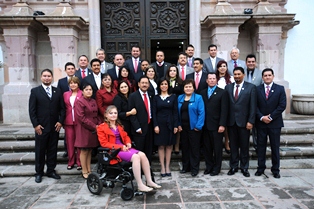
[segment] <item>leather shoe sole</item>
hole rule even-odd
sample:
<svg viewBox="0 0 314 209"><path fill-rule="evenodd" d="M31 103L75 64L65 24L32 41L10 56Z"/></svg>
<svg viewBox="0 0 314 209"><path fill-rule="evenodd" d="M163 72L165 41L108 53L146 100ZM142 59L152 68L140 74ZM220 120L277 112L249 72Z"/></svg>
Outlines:
<svg viewBox="0 0 314 209"><path fill-rule="evenodd" d="M61 179L60 175L59 175L56 173L52 173L46 176L50 177L48 178Z"/></svg>
<svg viewBox="0 0 314 209"><path fill-rule="evenodd" d="M229 170L227 174L228 175L234 175L237 171L238 173L238 168L233 168Z"/></svg>
<svg viewBox="0 0 314 209"><path fill-rule="evenodd" d="M274 178L280 178L281 177L279 173L275 173L277 174L273 174Z"/></svg>
<svg viewBox="0 0 314 209"><path fill-rule="evenodd" d="M42 176L40 175L36 175L35 178L35 182L37 183L41 183L42 181Z"/></svg>

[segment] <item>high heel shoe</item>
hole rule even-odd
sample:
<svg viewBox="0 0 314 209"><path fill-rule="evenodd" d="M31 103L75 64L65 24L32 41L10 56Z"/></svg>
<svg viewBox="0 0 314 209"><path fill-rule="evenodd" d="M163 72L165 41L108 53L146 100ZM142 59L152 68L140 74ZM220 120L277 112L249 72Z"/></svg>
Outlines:
<svg viewBox="0 0 314 209"><path fill-rule="evenodd" d="M90 173L82 173L82 177L85 179L89 178L88 177L88 174ZM84 176L87 175L87 177Z"/></svg>
<svg viewBox="0 0 314 209"><path fill-rule="evenodd" d="M142 192L147 193L153 191L153 188L148 187L147 189L143 189L142 191L142 189L138 189L139 192Z"/></svg>
<svg viewBox="0 0 314 209"><path fill-rule="evenodd" d="M150 186L152 185L147 185L147 186L152 188L155 189L160 189L161 187L161 185L155 184L157 185L152 186L154 185Z"/></svg>
<svg viewBox="0 0 314 209"><path fill-rule="evenodd" d="M161 173L161 177L166 177L167 174L165 173Z"/></svg>

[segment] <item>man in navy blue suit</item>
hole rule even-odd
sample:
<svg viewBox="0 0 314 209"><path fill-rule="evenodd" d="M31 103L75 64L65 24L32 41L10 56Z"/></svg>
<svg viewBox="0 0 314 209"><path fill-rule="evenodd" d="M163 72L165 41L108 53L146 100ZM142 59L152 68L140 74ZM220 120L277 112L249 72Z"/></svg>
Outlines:
<svg viewBox="0 0 314 209"><path fill-rule="evenodd" d="M143 72L141 68L141 60L140 58L141 50L139 46L132 46L131 52L132 56L131 58L125 61L124 65L128 67L129 68L132 75L136 82L138 82L140 77L143 75Z"/></svg>
<svg viewBox="0 0 314 209"><path fill-rule="evenodd" d="M267 136L269 137L271 149L272 163L271 171L275 178L280 178L280 157L279 153L280 139L281 129L284 125L283 122L282 113L286 107L286 96L284 87L273 82L274 77L274 73L272 69L267 68L262 71L262 78L264 83L257 87L257 110L256 117L257 139L258 168L254 176L261 176L266 168L266 158Z"/></svg>

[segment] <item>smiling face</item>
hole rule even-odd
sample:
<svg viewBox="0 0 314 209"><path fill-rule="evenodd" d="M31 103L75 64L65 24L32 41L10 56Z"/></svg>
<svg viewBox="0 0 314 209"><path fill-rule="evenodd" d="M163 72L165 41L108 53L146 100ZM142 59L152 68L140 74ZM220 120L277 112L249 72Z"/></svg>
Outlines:
<svg viewBox="0 0 314 209"><path fill-rule="evenodd" d="M220 67L219 66L218 70L221 75L225 75L225 74L227 70L227 65L224 63L222 63Z"/></svg>
<svg viewBox="0 0 314 209"><path fill-rule="evenodd" d="M231 59L233 60L237 60L239 57L239 53L237 49L232 49L232 50L230 54Z"/></svg>
<svg viewBox="0 0 314 209"><path fill-rule="evenodd" d="M165 57L163 52L159 51L156 53L156 60L160 63L164 61Z"/></svg>
<svg viewBox="0 0 314 209"><path fill-rule="evenodd" d="M192 95L194 91L194 87L193 87L192 83L188 83L190 84L186 84L184 87L184 93L188 96Z"/></svg>
<svg viewBox="0 0 314 209"><path fill-rule="evenodd" d="M71 77L75 74L76 70L74 66L72 65L68 65L65 70L65 71L67 75L67 76Z"/></svg>
<svg viewBox="0 0 314 209"><path fill-rule="evenodd" d="M146 76L150 79L154 79L155 76L155 72L153 68L149 68L148 70L147 68Z"/></svg>
<svg viewBox="0 0 314 209"><path fill-rule="evenodd" d="M115 122L117 120L118 116L118 112L116 108L110 108L110 109L106 111L105 116L110 122Z"/></svg>
<svg viewBox="0 0 314 209"><path fill-rule="evenodd" d="M101 64L97 61L93 61L95 62L92 62L92 67L91 65L92 70L94 73L94 74L98 75L100 72L100 68Z"/></svg>
<svg viewBox="0 0 314 209"><path fill-rule="evenodd" d="M216 74L208 74L206 82L207 82L208 86L212 88L213 87L217 84L217 81Z"/></svg>
<svg viewBox="0 0 314 209"><path fill-rule="evenodd" d="M119 90L123 95L127 95L128 91L129 93L129 88L127 84L123 82L123 83L120 84Z"/></svg>
<svg viewBox="0 0 314 209"><path fill-rule="evenodd" d="M76 83L72 81L71 81L69 85L71 90L74 91L76 91L79 87L78 83Z"/></svg>
<svg viewBox="0 0 314 209"><path fill-rule="evenodd" d="M210 56L210 57L215 58L217 54L217 48L215 47L210 47L210 50L209 48L208 52Z"/></svg>
<svg viewBox="0 0 314 209"><path fill-rule="evenodd" d="M78 64L81 69L86 69L88 65L88 60L85 56L81 56L79 59Z"/></svg>
<svg viewBox="0 0 314 209"><path fill-rule="evenodd" d="M116 56L115 54L114 63L115 65L119 67L123 66L123 65L125 61L122 55L121 54L117 54Z"/></svg>
<svg viewBox="0 0 314 209"><path fill-rule="evenodd" d="M254 57L250 58L247 58L246 63L248 71L249 70L254 70L256 66L256 61Z"/></svg>
<svg viewBox="0 0 314 209"><path fill-rule="evenodd" d="M134 58L138 58L139 57L141 52L140 49L141 48L136 47L132 47L132 49L131 53Z"/></svg>
<svg viewBox="0 0 314 209"><path fill-rule="evenodd" d="M161 92L162 92L166 93L168 90L168 84L166 80L164 80L164 81L160 83L160 88Z"/></svg>
<svg viewBox="0 0 314 209"><path fill-rule="evenodd" d="M192 47L188 47L185 52L188 56L189 57L193 57L194 55L194 48Z"/></svg>
<svg viewBox="0 0 314 209"><path fill-rule="evenodd" d="M237 84L238 84L242 83L244 78L245 74L242 73L241 70L235 70L234 73L234 79L236 83Z"/></svg>
<svg viewBox="0 0 314 209"><path fill-rule="evenodd" d="M51 73L47 71L46 71L42 73L41 78L42 83L47 86L50 86L52 82L53 77Z"/></svg>
<svg viewBox="0 0 314 209"><path fill-rule="evenodd" d="M102 63L105 59L105 55L104 51L100 50L99 50L96 55L97 59L99 59Z"/></svg>
<svg viewBox="0 0 314 209"><path fill-rule="evenodd" d="M173 66L173 68L172 66L169 70L169 77L172 78L176 78L177 74L177 68Z"/></svg>
<svg viewBox="0 0 314 209"><path fill-rule="evenodd" d="M123 68L121 70L121 75L123 78L127 78L129 73L127 69Z"/></svg>
<svg viewBox="0 0 314 209"><path fill-rule="evenodd" d="M265 71L262 76L262 78L265 84L268 85L272 83L274 79L274 76L271 71Z"/></svg>
<svg viewBox="0 0 314 209"><path fill-rule="evenodd" d="M141 79L138 83L139 89L143 92L145 93L147 90L149 86L149 80L146 78L141 78Z"/></svg>
<svg viewBox="0 0 314 209"><path fill-rule="evenodd" d="M203 63L202 65L199 60L194 60L193 67L195 72L197 72L197 73L201 71L203 67Z"/></svg>
<svg viewBox="0 0 314 209"><path fill-rule="evenodd" d="M178 63L182 66L186 65L187 61L187 57L185 55L181 54L180 54L178 59Z"/></svg>

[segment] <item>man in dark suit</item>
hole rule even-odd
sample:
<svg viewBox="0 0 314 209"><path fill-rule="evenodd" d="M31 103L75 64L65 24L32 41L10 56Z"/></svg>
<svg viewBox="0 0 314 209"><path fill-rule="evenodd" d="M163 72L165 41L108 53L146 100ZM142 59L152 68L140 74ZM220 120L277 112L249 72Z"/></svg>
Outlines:
<svg viewBox="0 0 314 209"><path fill-rule="evenodd" d="M104 75L100 73L101 63L100 59L94 58L90 63L92 70L92 74L91 74L83 79L81 83L81 89L88 84L91 85L92 89L93 89L93 93L92 98L95 99L96 99L96 92L100 89L102 80L102 75Z"/></svg>
<svg viewBox="0 0 314 209"><path fill-rule="evenodd" d="M88 57L85 55L80 55L78 61L78 65L79 67L75 73L75 76L79 78L80 80L81 83L83 79L89 75L90 75L92 74L92 70L88 68Z"/></svg>
<svg viewBox="0 0 314 209"><path fill-rule="evenodd" d="M152 95L148 95L148 91L147 90L150 84L149 80L147 76L141 76L138 83L139 90L138 90L130 95L128 101L128 109L131 110L135 108L137 112L136 115L130 115L130 121L132 126L131 130L134 141L138 150L143 151L146 155L149 161L151 162L152 156L153 141L152 130L153 130L152 123L152 114L151 110L152 102Z"/></svg>
<svg viewBox="0 0 314 209"><path fill-rule="evenodd" d="M257 87L257 112L256 117L257 139L258 168L255 174L257 176L261 176L266 168L266 158L267 136L269 137L271 149L272 163L271 171L275 178L280 178L280 157L279 153L280 139L281 129L284 125L283 122L282 113L286 107L286 96L284 87L273 82L274 77L274 73L272 69L267 68L262 71L262 76L264 83Z"/></svg>
<svg viewBox="0 0 314 209"><path fill-rule="evenodd" d="M143 75L143 72L141 68L141 60L140 58L141 50L139 46L132 46L131 52L132 56L132 58L125 61L125 66L127 66L130 70L132 74L132 75L136 82L138 82L140 77Z"/></svg>
<svg viewBox="0 0 314 209"><path fill-rule="evenodd" d="M165 60L165 56L163 51L160 50L156 52L156 62L155 62L151 64L155 69L158 75L158 78L161 78L165 76L166 75L166 71L167 71L170 65L170 63L163 61Z"/></svg>
<svg viewBox="0 0 314 209"><path fill-rule="evenodd" d="M62 126L65 116L65 109L63 100L63 96L60 89L56 88L51 85L53 78L52 70L46 69L41 72L41 77L42 85L39 86L32 89L29 100L29 113L30 119L35 130L35 172L36 170L35 178L35 182L40 183L44 174L44 167L46 162L47 168L46 176L56 179L60 179L60 177L55 171L57 160L57 151L59 135L59 132Z"/></svg>
<svg viewBox="0 0 314 209"><path fill-rule="evenodd" d="M190 44L186 47L185 53L186 53L188 57L187 58L187 64L185 64L189 67L192 67L193 69L194 57L194 46Z"/></svg>
<svg viewBox="0 0 314 209"><path fill-rule="evenodd" d="M124 65L125 61L125 60L122 54L116 54L114 58L114 67L108 70L107 73L111 76L112 80L112 81L117 80L118 80L119 72L120 68Z"/></svg>
<svg viewBox="0 0 314 209"><path fill-rule="evenodd" d="M68 82L68 79L71 77L73 77L76 71L75 66L72 62L67 62L65 65L65 71L67 75L67 76L58 80L58 82L57 89L58 87L61 91L62 95L65 94L63 93L70 90ZM65 135L64 138L64 145L65 151L63 155L63 156L65 159L68 155L67 150L67 146L65 138Z"/></svg>
<svg viewBox="0 0 314 209"><path fill-rule="evenodd" d="M217 65L220 60L224 60L221 58L217 57L217 46L213 44L212 44L208 46L208 52L210 56L206 59L204 61L204 71L208 73L211 72L216 72L217 68Z"/></svg>
<svg viewBox="0 0 314 209"><path fill-rule="evenodd" d="M207 85L206 81L207 77L207 73L202 71L203 67L203 60L200 58L195 58L194 61L193 65L194 69L194 72L187 75L186 78L187 79L193 79L195 82L195 93L200 94L200 92L204 89L206 89L208 85Z"/></svg>
<svg viewBox="0 0 314 209"><path fill-rule="evenodd" d="M96 58L100 60L101 62L101 72L102 74L106 73L109 69L113 68L113 64L110 63L105 61L106 56L105 51L104 49L100 48L96 50Z"/></svg>
<svg viewBox="0 0 314 209"><path fill-rule="evenodd" d="M255 123L256 111L256 86L250 83L244 81L244 69L241 67L236 67L233 71L234 75L235 83L230 84L225 87L225 89L228 93L229 97L229 107L228 120L227 124L230 143L231 152L230 165L231 169L229 170L228 175L234 175L238 170L238 165L240 160L240 165L241 171L245 177L249 177L250 173L248 172L249 162L249 141L250 131Z"/></svg>
<svg viewBox="0 0 314 209"><path fill-rule="evenodd" d="M207 75L207 80L208 88L201 91L205 107L205 125L203 128L204 148L204 155L206 164L206 168L204 172L204 175L210 174L211 176L215 176L219 174L221 169L222 159L223 141L224 131L227 124L228 108L228 95L226 91L217 87L217 81L216 74L212 72Z"/></svg>

